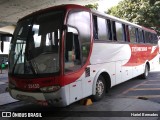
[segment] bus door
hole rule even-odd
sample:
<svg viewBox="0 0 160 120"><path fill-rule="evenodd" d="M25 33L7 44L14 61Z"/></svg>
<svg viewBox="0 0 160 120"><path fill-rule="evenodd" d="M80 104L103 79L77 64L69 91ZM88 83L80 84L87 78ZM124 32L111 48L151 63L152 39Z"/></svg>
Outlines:
<svg viewBox="0 0 160 120"><path fill-rule="evenodd" d="M78 10L74 10L69 12L67 23L67 28L65 40L64 63L64 73L66 77L70 79L70 83L73 83L70 85L70 101L77 100L83 96L91 95L92 93L92 84L87 82L85 85L86 80L90 78L90 76L85 76L86 69L89 63L87 60L89 56L90 48L91 35L89 34L91 33L90 26L90 13L85 11ZM76 85L77 86L73 88L74 85L71 85L73 84L77 84ZM87 88L87 90L83 90L86 88Z"/></svg>

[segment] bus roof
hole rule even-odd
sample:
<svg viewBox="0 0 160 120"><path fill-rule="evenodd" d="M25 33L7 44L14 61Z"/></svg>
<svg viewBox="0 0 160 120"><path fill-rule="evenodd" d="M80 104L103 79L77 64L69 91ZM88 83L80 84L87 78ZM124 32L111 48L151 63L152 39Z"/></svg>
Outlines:
<svg viewBox="0 0 160 120"><path fill-rule="evenodd" d="M113 16L103 13L100 12L86 7L80 5L72 4L65 4L63 5L55 6L44 9L37 11L34 12L24 17L19 20L20 21L29 17L34 16L36 15L45 13L46 11L50 11L56 9L65 10L69 9L67 10L74 9L81 9L91 12L93 14L95 14L99 16L107 18L113 20L121 22L125 24L130 25L135 27L140 28L144 30L149 32L156 33L156 32L155 30L144 27L130 22L116 17L114 16Z"/></svg>
<svg viewBox="0 0 160 120"><path fill-rule="evenodd" d="M92 11L88 8L80 5L72 4L62 4L64 5L60 5L47 8L37 11L34 12L26 16L25 16L18 21L20 21L29 17L34 16L40 14L47 13L45 12L51 11L56 9L56 10L60 9L58 10L64 10L77 9L82 9L90 12Z"/></svg>

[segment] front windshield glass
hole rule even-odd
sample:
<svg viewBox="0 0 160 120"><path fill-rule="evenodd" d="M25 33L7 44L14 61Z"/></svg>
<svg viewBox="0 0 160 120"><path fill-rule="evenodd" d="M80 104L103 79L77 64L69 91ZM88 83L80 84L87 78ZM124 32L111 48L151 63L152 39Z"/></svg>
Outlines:
<svg viewBox="0 0 160 120"><path fill-rule="evenodd" d="M9 72L15 74L40 74L55 73L59 72L59 60L61 32L63 20L63 12L61 11L55 11L57 12L52 12L39 15L32 18L26 19L19 22L15 31L12 42L11 43L10 58L9 56L10 62L10 67Z"/></svg>

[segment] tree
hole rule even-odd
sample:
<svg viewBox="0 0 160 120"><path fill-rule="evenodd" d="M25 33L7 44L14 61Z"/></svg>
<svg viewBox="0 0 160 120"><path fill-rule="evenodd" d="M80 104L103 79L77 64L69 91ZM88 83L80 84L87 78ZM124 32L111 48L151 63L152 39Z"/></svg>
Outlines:
<svg viewBox="0 0 160 120"><path fill-rule="evenodd" d="M95 10L99 9L98 8L98 3L94 3L96 4L90 4L84 6Z"/></svg>
<svg viewBox="0 0 160 120"><path fill-rule="evenodd" d="M159 15L160 7L160 0L122 0L117 6L113 7L106 12L107 14L111 14L112 15L126 20L140 25L143 26L148 27L154 29L160 34L160 13Z"/></svg>

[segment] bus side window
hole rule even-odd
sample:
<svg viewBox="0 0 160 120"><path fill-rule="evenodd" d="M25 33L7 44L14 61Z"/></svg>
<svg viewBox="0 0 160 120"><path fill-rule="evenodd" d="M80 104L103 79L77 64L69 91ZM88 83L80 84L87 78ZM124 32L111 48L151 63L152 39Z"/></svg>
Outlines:
<svg viewBox="0 0 160 120"><path fill-rule="evenodd" d="M115 25L116 29L116 35L117 41L125 41L124 32L122 24L118 22L115 22L116 27Z"/></svg>
<svg viewBox="0 0 160 120"><path fill-rule="evenodd" d="M115 21L112 21L112 40L113 40L117 41L116 30Z"/></svg>
<svg viewBox="0 0 160 120"><path fill-rule="evenodd" d="M98 17L94 15L93 18L93 35L95 40L98 40L96 39L101 40L109 40L107 39L111 40L110 36L109 38L110 35L108 34L110 34L108 29L108 25L106 19L99 17Z"/></svg>
<svg viewBox="0 0 160 120"><path fill-rule="evenodd" d="M148 32L148 43L152 43L151 42L152 37L151 39L151 33Z"/></svg>
<svg viewBox="0 0 160 120"><path fill-rule="evenodd" d="M107 23L108 33L108 39L111 40L112 40L112 32L111 25L111 21L107 19Z"/></svg>
<svg viewBox="0 0 160 120"><path fill-rule="evenodd" d="M149 33L151 34L151 43L150 41L151 45L153 42L153 33Z"/></svg>
<svg viewBox="0 0 160 120"><path fill-rule="evenodd" d="M125 28L126 32L126 41L129 42L130 42L130 37L128 25L124 26L127 28Z"/></svg>
<svg viewBox="0 0 160 120"><path fill-rule="evenodd" d="M145 32L145 43L148 43L148 32L145 31L144 34Z"/></svg>
<svg viewBox="0 0 160 120"><path fill-rule="evenodd" d="M142 31L142 35L143 43L145 43L145 37L143 29Z"/></svg>
<svg viewBox="0 0 160 120"><path fill-rule="evenodd" d="M126 28L125 26L127 25L123 24L122 23L123 30L122 35L123 33L123 40L126 41L127 41L127 37Z"/></svg>
<svg viewBox="0 0 160 120"><path fill-rule="evenodd" d="M153 44L157 44L157 40L154 33L152 33L152 42Z"/></svg>
<svg viewBox="0 0 160 120"><path fill-rule="evenodd" d="M144 43L143 34L141 29L137 29L137 36L138 38L137 42L140 43Z"/></svg>
<svg viewBox="0 0 160 120"><path fill-rule="evenodd" d="M158 43L158 38L156 34L153 34L153 43L156 44Z"/></svg>
<svg viewBox="0 0 160 120"><path fill-rule="evenodd" d="M93 35L94 39L98 39L98 29L97 20L97 16L93 16Z"/></svg>
<svg viewBox="0 0 160 120"><path fill-rule="evenodd" d="M134 42L138 42L139 38L139 35L138 28L135 28L136 41Z"/></svg>
<svg viewBox="0 0 160 120"><path fill-rule="evenodd" d="M108 40L108 29L106 25L106 19L99 17L97 17L98 27L98 39L101 40Z"/></svg>
<svg viewBox="0 0 160 120"><path fill-rule="evenodd" d="M130 38L130 42L135 43L136 41L136 31L134 27L130 26L129 27L129 32Z"/></svg>
<svg viewBox="0 0 160 120"><path fill-rule="evenodd" d="M152 43L151 40L151 33L147 32L145 32L146 42L147 43Z"/></svg>

